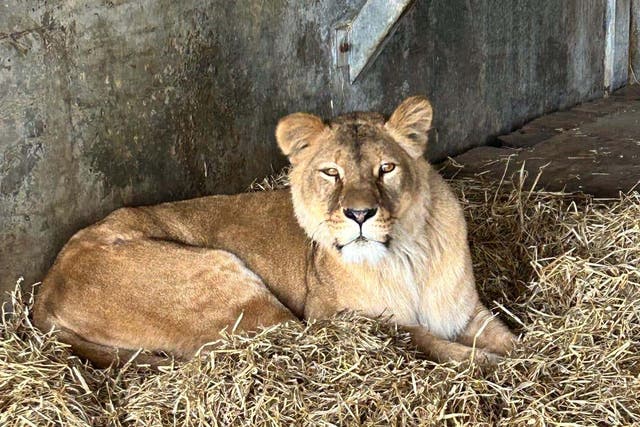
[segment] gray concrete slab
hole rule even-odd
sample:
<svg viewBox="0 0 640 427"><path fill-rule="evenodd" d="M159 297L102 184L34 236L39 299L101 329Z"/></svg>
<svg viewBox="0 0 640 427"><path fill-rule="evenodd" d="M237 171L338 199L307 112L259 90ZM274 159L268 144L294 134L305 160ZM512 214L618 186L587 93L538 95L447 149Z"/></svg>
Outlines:
<svg viewBox="0 0 640 427"><path fill-rule="evenodd" d="M627 192L637 187L640 182L640 86L632 86L625 88L608 98L581 105L569 110L541 117L526 125L520 130L497 140L505 142L501 147L484 147L472 149L444 164L442 171L445 176L472 176L483 175L497 180L503 177L510 179L524 169L526 177L526 185L532 185L540 173L536 188L552 191L583 192L600 197L616 197L621 192ZM583 113L588 119L579 124Z"/></svg>

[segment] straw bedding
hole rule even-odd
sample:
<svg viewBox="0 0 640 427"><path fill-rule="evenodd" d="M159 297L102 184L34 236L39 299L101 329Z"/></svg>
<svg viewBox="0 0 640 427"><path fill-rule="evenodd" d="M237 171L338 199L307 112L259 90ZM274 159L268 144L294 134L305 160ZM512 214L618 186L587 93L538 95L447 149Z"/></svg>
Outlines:
<svg viewBox="0 0 640 427"><path fill-rule="evenodd" d="M636 193L605 201L582 196L529 191L514 184L485 182L478 178L451 182L465 206L478 285L486 303L522 337L520 349L494 369L482 369L472 363L439 365L422 359L411 346L407 337L380 319L370 320L348 312L328 321L282 325L267 329L254 338L230 336L208 356L158 372L132 365L118 370L96 370L71 355L67 347L33 329L28 319L30 303L17 289L14 295L14 313L0 325L0 425L383 425L439 425L448 424L507 425L640 424L640 195ZM256 187L272 187L274 182L264 182Z"/></svg>

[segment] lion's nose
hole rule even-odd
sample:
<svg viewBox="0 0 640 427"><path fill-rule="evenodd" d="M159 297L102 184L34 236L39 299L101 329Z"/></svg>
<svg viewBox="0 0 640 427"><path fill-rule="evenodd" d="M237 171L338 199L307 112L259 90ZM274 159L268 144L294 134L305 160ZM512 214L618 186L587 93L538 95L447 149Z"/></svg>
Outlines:
<svg viewBox="0 0 640 427"><path fill-rule="evenodd" d="M372 208L368 209L344 209L343 211L345 216L353 220L361 225L367 220L375 215L377 211L377 208Z"/></svg>

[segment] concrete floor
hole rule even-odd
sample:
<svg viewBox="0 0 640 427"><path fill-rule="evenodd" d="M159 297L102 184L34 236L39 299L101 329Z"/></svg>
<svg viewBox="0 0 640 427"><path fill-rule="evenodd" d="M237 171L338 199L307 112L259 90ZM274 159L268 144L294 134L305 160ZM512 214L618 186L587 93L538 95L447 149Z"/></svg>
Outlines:
<svg viewBox="0 0 640 427"><path fill-rule="evenodd" d="M483 174L499 180L505 173L507 178L520 171L523 165L529 186L542 170L537 187L550 191L582 192L601 197L617 197L620 191L627 192L633 189L640 190L640 85L633 85L621 89L606 98L578 105L568 110L557 112L535 119L513 133L498 137L499 147L484 146L472 149L444 163L441 171L446 176L472 176Z"/></svg>

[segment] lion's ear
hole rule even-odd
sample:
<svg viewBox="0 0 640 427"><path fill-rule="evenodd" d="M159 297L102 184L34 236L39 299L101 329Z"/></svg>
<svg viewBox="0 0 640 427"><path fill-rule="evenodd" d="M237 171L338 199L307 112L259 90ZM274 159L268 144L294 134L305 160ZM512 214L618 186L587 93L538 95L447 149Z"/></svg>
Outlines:
<svg viewBox="0 0 640 427"><path fill-rule="evenodd" d="M397 141L414 159L422 156L426 150L428 137L428 132L431 126L433 114L431 104L425 97L419 96L416 96L405 99L397 108L393 113L385 125L385 127Z"/></svg>
<svg viewBox="0 0 640 427"><path fill-rule="evenodd" d="M279 122L276 129L276 136L277 142L281 150L289 159L292 164L295 164L295 160L298 153L312 143L321 132L325 129L325 125L321 119L317 116L305 113L295 113L282 118Z"/></svg>

